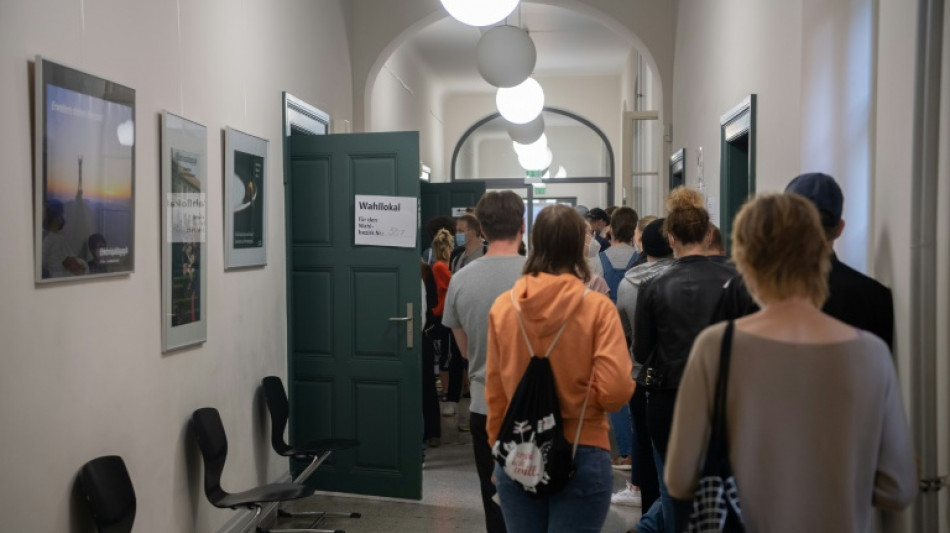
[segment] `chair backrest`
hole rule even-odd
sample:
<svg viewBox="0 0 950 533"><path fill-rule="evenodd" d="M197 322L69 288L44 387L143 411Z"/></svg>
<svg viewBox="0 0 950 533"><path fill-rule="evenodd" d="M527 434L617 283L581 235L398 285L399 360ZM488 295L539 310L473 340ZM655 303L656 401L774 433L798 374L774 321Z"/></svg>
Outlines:
<svg viewBox="0 0 950 533"><path fill-rule="evenodd" d="M192 418L192 423L198 445L204 460L205 486L206 496L213 505L218 506L218 502L229 494L222 489L220 482L228 450L226 435L219 413L215 408L206 407L194 411Z"/></svg>
<svg viewBox="0 0 950 533"><path fill-rule="evenodd" d="M133 486L123 458L113 455L96 458L86 463L81 469L79 475L80 486L89 505L92 516L99 533L130 533L136 513L136 499Z"/></svg>
<svg viewBox="0 0 950 533"><path fill-rule="evenodd" d="M266 402L271 418L271 439L273 448L279 454L284 454L291 448L284 439L284 432L287 425L289 413L288 401L281 378L274 376L269 376L262 379L262 385L264 392Z"/></svg>

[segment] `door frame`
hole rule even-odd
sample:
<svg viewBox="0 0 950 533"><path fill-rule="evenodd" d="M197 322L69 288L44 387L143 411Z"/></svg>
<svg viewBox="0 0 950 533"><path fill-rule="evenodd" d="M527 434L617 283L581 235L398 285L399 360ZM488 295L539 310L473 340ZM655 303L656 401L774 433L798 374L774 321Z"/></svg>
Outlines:
<svg viewBox="0 0 950 533"><path fill-rule="evenodd" d="M750 94L720 118L720 183L719 192L720 216L719 225L724 241L728 251L731 241L731 232L733 219L744 202L756 192L756 152L757 94ZM732 188L732 160L728 145L734 143L747 136L748 152L746 164L748 169L746 188L747 194L746 198L733 198L730 192Z"/></svg>

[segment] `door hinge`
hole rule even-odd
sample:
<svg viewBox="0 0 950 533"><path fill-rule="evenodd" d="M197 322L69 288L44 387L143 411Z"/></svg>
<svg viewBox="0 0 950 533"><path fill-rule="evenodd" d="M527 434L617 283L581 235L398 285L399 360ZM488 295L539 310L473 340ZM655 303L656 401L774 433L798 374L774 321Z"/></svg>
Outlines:
<svg viewBox="0 0 950 533"><path fill-rule="evenodd" d="M950 475L946 475L944 476L921 479L919 483L919 489L921 493L936 492L950 485Z"/></svg>

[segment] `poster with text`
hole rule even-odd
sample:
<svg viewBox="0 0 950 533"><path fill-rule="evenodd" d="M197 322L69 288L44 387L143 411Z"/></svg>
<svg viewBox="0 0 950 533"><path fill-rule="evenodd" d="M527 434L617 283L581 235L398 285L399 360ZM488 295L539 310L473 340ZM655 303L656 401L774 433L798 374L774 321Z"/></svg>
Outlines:
<svg viewBox="0 0 950 533"><path fill-rule="evenodd" d="M163 350L168 351L206 341L207 275L205 266L207 262L207 178L206 174L207 152L206 127L166 111L163 115L162 130L162 187L163 209L162 286Z"/></svg>
<svg viewBox="0 0 950 533"><path fill-rule="evenodd" d="M35 249L35 281L52 282L88 277L128 274L134 270L134 213L135 90L37 57L35 66L36 82L36 108Z"/></svg>
<svg viewBox="0 0 950 533"><path fill-rule="evenodd" d="M225 205L225 268L261 266L266 264L266 232L267 228L266 205L266 187L267 141L231 128L227 128L225 139L225 189L224 193Z"/></svg>

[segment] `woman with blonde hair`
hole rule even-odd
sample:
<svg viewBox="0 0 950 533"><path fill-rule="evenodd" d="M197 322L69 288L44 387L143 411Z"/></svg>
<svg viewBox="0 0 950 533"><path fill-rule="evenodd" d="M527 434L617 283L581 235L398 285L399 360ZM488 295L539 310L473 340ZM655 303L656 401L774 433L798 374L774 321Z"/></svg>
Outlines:
<svg viewBox="0 0 950 533"><path fill-rule="evenodd" d="M531 494L500 465L496 464L494 476L507 529L510 533L555 531L599 532L607 516L612 489L612 475L607 413L623 406L632 395L631 363L616 308L606 295L587 290L583 284L589 276L584 250L586 226L580 216L570 207L555 205L541 210L532 230L531 251L524 268L524 276L515 283L514 287L497 298L489 314L486 390L488 442L496 444L509 405L533 355L548 354L563 423L560 429L568 442L577 445L573 461L575 473L562 491L546 497ZM509 449L506 442L499 450Z"/></svg>
<svg viewBox="0 0 950 533"><path fill-rule="evenodd" d="M454 338L450 329L441 324L448 288L451 278L449 260L454 247L454 237L447 229L443 228L436 232L431 245L434 262L432 266L432 272L437 292L437 304L432 310L434 327L430 328L428 335L434 351L435 358L439 365L440 379L446 402L442 412L444 417L448 411L450 416L455 414L456 406L460 399L464 365L457 348L453 349Z"/></svg>
<svg viewBox="0 0 950 533"><path fill-rule="evenodd" d="M744 206L736 218L732 237L734 262L761 310L738 320L709 327L697 337L681 382L667 458L666 480L671 496L690 499L696 486L710 434L712 405L722 352L729 355L725 402L725 433L744 523L748 531L790 532L807 531L863 532L872 530L872 506L895 510L909 506L916 492L914 453L901 402L901 394L888 347L881 339L820 312L828 293L827 280L831 249L823 235L818 211L810 201L796 194L762 194ZM733 329L731 348L722 344L727 329Z"/></svg>

